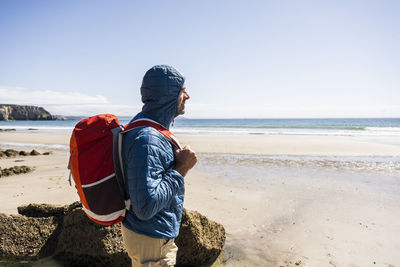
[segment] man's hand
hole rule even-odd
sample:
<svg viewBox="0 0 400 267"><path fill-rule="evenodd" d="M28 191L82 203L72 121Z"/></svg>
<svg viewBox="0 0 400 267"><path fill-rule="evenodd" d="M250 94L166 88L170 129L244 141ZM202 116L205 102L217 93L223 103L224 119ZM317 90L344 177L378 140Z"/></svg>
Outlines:
<svg viewBox="0 0 400 267"><path fill-rule="evenodd" d="M187 173L197 162L197 157L194 151L190 149L190 147L186 145L183 149L179 149L175 151L175 165L174 169L180 173L183 177L185 177Z"/></svg>

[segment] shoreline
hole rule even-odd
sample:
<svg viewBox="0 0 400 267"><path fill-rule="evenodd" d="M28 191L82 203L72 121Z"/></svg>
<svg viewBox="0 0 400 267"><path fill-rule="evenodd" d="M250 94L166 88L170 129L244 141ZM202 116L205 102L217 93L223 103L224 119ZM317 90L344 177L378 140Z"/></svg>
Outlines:
<svg viewBox="0 0 400 267"><path fill-rule="evenodd" d="M277 136L199 136L177 135L182 145L189 144L194 151L201 153L228 154L266 155L299 156L400 156L400 138L391 138L388 144L380 141L368 140L362 140L356 138L337 136L323 136L325 137L287 135ZM70 135L63 133L45 133L35 132L29 133L7 132L0 132L0 147L6 144L22 146L42 146L51 145L56 150L58 145L63 149L69 149L69 143Z"/></svg>

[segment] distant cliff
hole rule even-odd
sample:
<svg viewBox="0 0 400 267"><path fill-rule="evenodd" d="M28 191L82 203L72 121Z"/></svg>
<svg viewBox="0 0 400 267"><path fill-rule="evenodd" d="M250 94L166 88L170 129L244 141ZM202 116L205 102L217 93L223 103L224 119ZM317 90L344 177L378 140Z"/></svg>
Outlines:
<svg viewBox="0 0 400 267"><path fill-rule="evenodd" d="M57 117L53 116L47 111L44 108L35 106L16 105L8 104L0 104L0 121L15 120L55 120L56 118Z"/></svg>

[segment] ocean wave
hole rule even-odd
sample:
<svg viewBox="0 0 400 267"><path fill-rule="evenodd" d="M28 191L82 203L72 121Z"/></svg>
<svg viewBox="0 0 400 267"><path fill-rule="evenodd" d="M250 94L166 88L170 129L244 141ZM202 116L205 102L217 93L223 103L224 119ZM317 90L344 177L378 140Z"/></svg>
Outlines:
<svg viewBox="0 0 400 267"><path fill-rule="evenodd" d="M396 133L400 133L400 127L366 127L365 129L366 131L375 132L379 132L392 133L390 134Z"/></svg>
<svg viewBox="0 0 400 267"><path fill-rule="evenodd" d="M10 142L0 142L0 146L3 148L7 148L26 147L36 148L47 149L57 149L68 150L69 148L69 146L68 145L56 144L42 144L28 143Z"/></svg>
<svg viewBox="0 0 400 267"><path fill-rule="evenodd" d="M367 127L363 130L335 129L327 129L319 128L321 129L313 128L315 129L307 128L270 128L266 129L246 128L213 128L209 127L193 128L188 128L184 127L180 128L173 128L173 132L178 135L297 135L320 136L400 136L400 128L389 129L381 127L385 129L380 130L380 127Z"/></svg>
<svg viewBox="0 0 400 267"><path fill-rule="evenodd" d="M15 131L20 132L37 132L56 133L72 133L74 127L66 126L37 126L33 125L21 126L16 126L12 125L12 126L7 125L7 126L2 125L1 124L0 129L7 130L15 129Z"/></svg>

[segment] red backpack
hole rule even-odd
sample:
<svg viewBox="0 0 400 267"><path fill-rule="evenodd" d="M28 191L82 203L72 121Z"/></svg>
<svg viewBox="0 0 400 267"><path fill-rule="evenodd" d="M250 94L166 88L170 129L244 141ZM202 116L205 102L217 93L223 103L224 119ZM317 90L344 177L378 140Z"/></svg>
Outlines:
<svg viewBox="0 0 400 267"><path fill-rule="evenodd" d="M87 216L97 223L104 225L111 225L122 221L125 216L126 210L130 208L130 201L125 194L125 183L121 155L121 150L123 134L138 127L147 126L153 127L166 137L175 147L180 148L179 143L172 133L157 122L147 119L139 119L123 127L120 125L116 116L111 114L103 114L87 118L77 123L73 131L70 141L70 153L69 166L84 210Z"/></svg>

